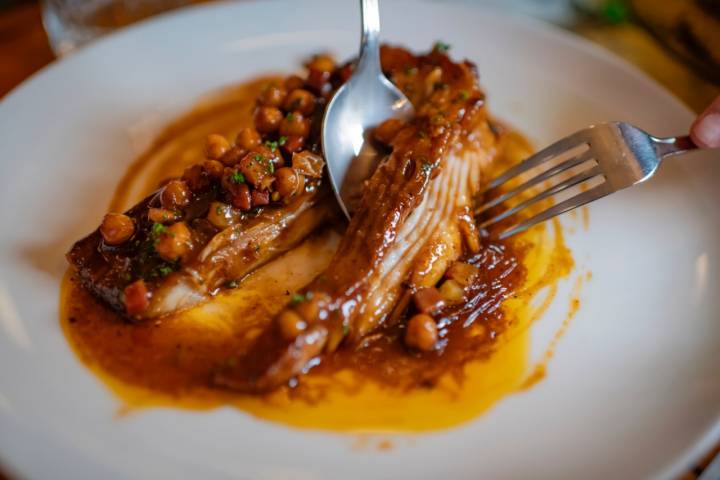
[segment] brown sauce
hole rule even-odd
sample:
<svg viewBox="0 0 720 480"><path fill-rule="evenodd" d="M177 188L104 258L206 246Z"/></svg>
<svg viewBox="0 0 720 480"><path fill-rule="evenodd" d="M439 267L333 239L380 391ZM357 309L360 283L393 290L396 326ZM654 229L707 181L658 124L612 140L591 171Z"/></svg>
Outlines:
<svg viewBox="0 0 720 480"><path fill-rule="evenodd" d="M486 244L482 252L472 259L483 271L474 288L470 307L445 311L443 349L430 354L411 354L400 342L402 331L397 327L382 332L368 347L355 350L341 348L312 370L295 388L283 388L267 396L242 395L210 387L209 376L224 362L232 362L292 296L327 266L341 234L331 227L315 233L302 244L249 276L238 288L218 295L212 302L147 323L129 324L102 306L68 274L62 288L61 319L63 329L79 357L120 397L125 412L152 405L203 409L231 405L258 417L300 427L348 431L417 431L450 427L474 418L504 396L522 387L529 372L529 327L552 301L558 279L568 275L574 264L558 222L536 228L509 242ZM267 78L225 90L170 126L144 155L136 161L120 183L110 207L120 211L150 192L163 180L180 174L184 167L200 158L204 136L217 131L230 137L251 122L250 107ZM518 150L528 150L528 144L516 133L504 135L504 155L497 168L517 160ZM536 300L540 291L545 295L538 304Z"/></svg>

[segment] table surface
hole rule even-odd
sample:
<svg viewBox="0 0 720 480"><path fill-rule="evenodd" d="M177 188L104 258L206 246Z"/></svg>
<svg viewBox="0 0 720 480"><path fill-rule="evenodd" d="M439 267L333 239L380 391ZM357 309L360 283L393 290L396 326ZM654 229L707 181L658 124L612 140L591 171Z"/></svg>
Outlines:
<svg viewBox="0 0 720 480"><path fill-rule="evenodd" d="M648 74L679 98L694 111L699 112L714 98L720 94L720 85L715 85L699 77L665 51L643 30L631 24L613 25L600 25L594 23L575 26L572 30L614 52L632 63ZM25 79L55 59L44 32L38 2L20 5L0 12L0 99ZM684 476L679 480L690 480L698 478L703 469L720 450L720 443L698 466ZM0 470L0 480L8 479Z"/></svg>

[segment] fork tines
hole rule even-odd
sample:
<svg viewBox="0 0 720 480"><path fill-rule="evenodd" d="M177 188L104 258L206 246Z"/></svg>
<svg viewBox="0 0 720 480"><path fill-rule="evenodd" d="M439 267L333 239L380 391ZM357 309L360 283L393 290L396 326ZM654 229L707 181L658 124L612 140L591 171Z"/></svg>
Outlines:
<svg viewBox="0 0 720 480"><path fill-rule="evenodd" d="M593 201L612 192L604 177L603 172L595 157L586 131L580 131L554 143L511 168L490 183L486 192L486 202L476 209L476 215L485 213L520 195L532 193L530 189L546 184L551 184L532 196L482 222L479 227L487 232L489 227L517 215L517 221L509 227L499 232L493 232L492 236L502 239L523 231L538 223ZM523 218L518 215L532 205L576 187L589 186L593 181L595 185L588 189L579 191L572 196L528 218ZM493 195L500 187L532 170L549 164L547 169L499 195ZM603 180L599 185L597 180Z"/></svg>

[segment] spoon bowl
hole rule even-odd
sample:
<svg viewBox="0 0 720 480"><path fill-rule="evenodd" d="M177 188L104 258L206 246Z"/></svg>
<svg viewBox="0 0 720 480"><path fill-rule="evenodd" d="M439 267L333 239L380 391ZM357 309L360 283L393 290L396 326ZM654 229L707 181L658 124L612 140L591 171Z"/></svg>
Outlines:
<svg viewBox="0 0 720 480"><path fill-rule="evenodd" d="M373 173L380 156L369 139L369 130L390 118L410 118L414 113L413 106L406 96L386 78L381 69L379 47L379 13L377 0L361 0L362 36L360 53L354 72L347 82L337 91L327 106L322 125L322 145L332 186L343 212L350 218L361 192L362 182Z"/></svg>

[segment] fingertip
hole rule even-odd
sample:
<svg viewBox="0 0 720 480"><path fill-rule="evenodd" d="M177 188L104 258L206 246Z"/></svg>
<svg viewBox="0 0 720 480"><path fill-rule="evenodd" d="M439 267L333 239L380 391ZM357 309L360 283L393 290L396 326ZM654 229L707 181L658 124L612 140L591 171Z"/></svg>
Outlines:
<svg viewBox="0 0 720 480"><path fill-rule="evenodd" d="M701 148L720 148L720 113L711 112L702 116L695 122L691 128L690 135L693 141Z"/></svg>

